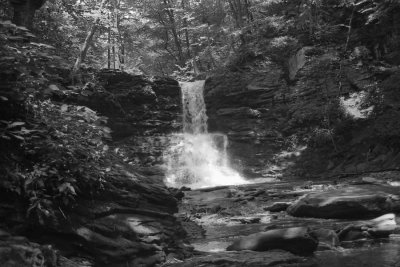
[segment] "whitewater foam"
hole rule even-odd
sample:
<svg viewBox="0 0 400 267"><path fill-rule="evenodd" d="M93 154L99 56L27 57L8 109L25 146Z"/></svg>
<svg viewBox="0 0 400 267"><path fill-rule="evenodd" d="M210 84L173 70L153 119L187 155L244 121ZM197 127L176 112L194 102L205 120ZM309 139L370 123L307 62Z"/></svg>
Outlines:
<svg viewBox="0 0 400 267"><path fill-rule="evenodd" d="M174 187L178 187L186 186L192 188L200 188L227 185L236 185L248 183L239 173L230 166L227 153L228 139L226 135L218 133L208 133L206 109L203 94L204 81L197 81L190 83L181 83L183 112L183 133L173 134L170 139L170 145L164 154L164 160L166 168L166 176L165 183L169 186Z"/></svg>

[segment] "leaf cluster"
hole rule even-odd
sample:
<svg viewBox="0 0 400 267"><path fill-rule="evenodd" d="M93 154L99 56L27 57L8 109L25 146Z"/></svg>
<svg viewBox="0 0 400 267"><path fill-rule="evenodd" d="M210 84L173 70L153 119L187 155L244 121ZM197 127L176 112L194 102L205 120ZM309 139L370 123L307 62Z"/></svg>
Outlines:
<svg viewBox="0 0 400 267"><path fill-rule="evenodd" d="M26 100L27 109L33 116L26 122L7 122L6 130L0 137L12 142L11 136L18 140L20 152L14 169L8 169L0 184L1 190L12 191L23 199L28 201L28 215L42 224L55 218L55 212L69 209L73 207L77 196L101 190L106 173L111 170L107 158L109 151L109 146L103 141L110 138L110 130L104 126L107 118L101 117L87 107L54 103L50 100L38 100L31 97ZM4 166L0 166L3 171Z"/></svg>
<svg viewBox="0 0 400 267"><path fill-rule="evenodd" d="M9 22L0 22L0 76L2 80L0 88L0 192L12 194L14 199L20 199L27 204L28 216L42 224L49 220L53 220L57 213L61 213L73 207L77 197L101 189L106 173L111 170L110 155L107 141L110 137L110 130L105 126L106 118L98 116L94 111L82 106L70 105L58 103L48 99L48 91L71 91L63 86L69 84L64 75L69 65L57 55L54 47L43 43L27 42L30 32Z"/></svg>
<svg viewBox="0 0 400 267"><path fill-rule="evenodd" d="M40 135L32 135L21 144L25 156L29 163L19 174L23 182L24 197L29 197L30 207L29 212L34 211L39 221L43 222L43 215L50 216L56 207L69 208L73 205L77 194L99 189L104 178L106 167L102 165L109 148L102 140L110 138L110 130L104 126L106 119L98 116L94 111L82 106L66 105L57 104L49 100L39 100L29 99L27 102L28 108L34 115L33 121L36 128L40 129Z"/></svg>

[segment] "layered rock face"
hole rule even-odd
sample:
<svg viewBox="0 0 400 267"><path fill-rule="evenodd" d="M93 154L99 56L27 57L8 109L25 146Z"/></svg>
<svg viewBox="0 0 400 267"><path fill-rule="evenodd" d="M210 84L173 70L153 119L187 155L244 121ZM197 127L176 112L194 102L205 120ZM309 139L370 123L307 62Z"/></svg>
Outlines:
<svg viewBox="0 0 400 267"><path fill-rule="evenodd" d="M169 141L166 134L179 130L181 126L180 118L181 110L180 88L178 82L169 78L151 78L117 71L103 71L98 74L97 90L86 89L88 96L81 96L74 100L91 108L108 118L108 123L114 141L110 145L116 148L127 164L116 166L115 178L106 182L103 191L89 199L82 199L75 211L76 216L73 222L74 227L63 229L61 233L74 236L84 243L87 251L99 261L105 263L109 266L124 266L128 264L135 266L151 266L163 262L168 254L173 253L177 258L185 249L182 241L185 234L173 215L177 210L176 200L164 186L162 173L156 168L149 168L145 176L138 174L138 169L144 166L152 166L162 162L162 153ZM99 91L99 87L105 89Z"/></svg>
<svg viewBox="0 0 400 267"><path fill-rule="evenodd" d="M179 82L168 78L158 78L152 79L142 76L137 76L117 71L103 71L98 74L98 84L87 83L79 92L52 90L51 97L61 102L89 107L104 116L104 121L111 129L112 140L107 141L109 149L115 153L105 160L109 167L98 180L98 184L83 184L76 196L76 202L67 208L51 207L52 213L42 217L39 221L28 221L26 216L28 203L16 193L0 191L0 261L11 266L157 266L166 261L167 257L182 258L189 249L184 243L185 233L181 225L173 215L177 210L177 201L164 185L162 173L155 167L140 171L142 166L151 166L161 161L161 155L168 140L164 136L179 129L181 111Z"/></svg>
<svg viewBox="0 0 400 267"><path fill-rule="evenodd" d="M277 176L286 170L286 174L309 176L327 173L335 175L394 169L399 166L400 160L399 148L395 137L390 132L397 132L396 127L392 127L396 119L397 105L391 99L397 99L397 95L389 84L400 77L397 69L389 66L383 67L372 66L357 57L347 60L341 60L337 50L326 47L304 47L287 60L286 66L276 64L267 57L259 58L250 62L240 71L227 71L209 77L206 82L205 97L209 119L209 131L227 133L230 142L229 151L235 166L249 177ZM383 101L374 102L373 95L377 88L382 94ZM386 135L381 132L384 123L387 130Z"/></svg>
<svg viewBox="0 0 400 267"><path fill-rule="evenodd" d="M332 190L326 192L309 194L299 199L286 210L290 215L302 217L325 218L331 219L334 218L370 218L374 216L381 215L390 212L398 212L400 209L399 197L395 188L387 186L371 185L363 185L365 186L353 187L350 186L345 188Z"/></svg>
<svg viewBox="0 0 400 267"><path fill-rule="evenodd" d="M115 141L114 143L120 147L120 152L129 164L139 166L151 166L162 163L162 154L169 142L167 135L174 132L179 132L182 126L181 121L181 114L182 110L181 106L180 87L178 82L170 78L162 77L156 77L151 79L147 77L138 75L132 75L118 71L112 71L104 70L98 74L99 84L104 90L100 91L87 87L85 95L74 97L71 101L90 107L108 118L108 124L112 131L112 136Z"/></svg>
<svg viewBox="0 0 400 267"><path fill-rule="evenodd" d="M177 212L177 201L170 193L161 182L138 174L133 169L126 165L115 164L112 171L102 183L102 188L94 191L88 189L87 194L83 194L78 197L75 207L68 210L59 209L55 213L44 218L40 225L26 221L24 210L15 208L15 204L9 202L20 203L17 198L2 200L0 208L0 217L3 226L13 235L21 235L26 237L11 236L0 229L0 258L4 258L10 261L11 266L32 266L30 262L52 261L57 262L45 266L90 266L94 265L103 266L153 266L163 263L171 252L174 257L183 257L188 248L184 244L185 233L173 214ZM29 242L26 236L31 240L48 246L42 246ZM22 256L28 253L32 253L32 257L26 258ZM68 264L60 263L61 260L72 261ZM88 264L81 265L82 260ZM48 252L52 255L49 260Z"/></svg>
<svg viewBox="0 0 400 267"><path fill-rule="evenodd" d="M283 73L281 69L275 64L269 64L265 71L261 69L259 72L234 73L225 73L220 75L216 75L206 80L205 89L205 98L209 120L209 128L210 132L222 132L228 135L229 141L229 149L235 166L243 169L246 174L255 175L264 174L264 166L269 164L268 159L272 159L273 155L279 150L280 144L284 141L281 135L276 129L280 119L283 119L279 109L271 109L277 100L277 93L286 91L287 85L281 77Z"/></svg>

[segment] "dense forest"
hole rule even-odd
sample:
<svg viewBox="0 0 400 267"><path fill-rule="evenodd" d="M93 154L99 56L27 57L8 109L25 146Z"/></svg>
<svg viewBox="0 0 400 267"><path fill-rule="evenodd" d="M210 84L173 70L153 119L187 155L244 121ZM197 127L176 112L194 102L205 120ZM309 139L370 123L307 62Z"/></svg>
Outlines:
<svg viewBox="0 0 400 267"><path fill-rule="evenodd" d="M302 45L315 45L332 42L343 47L343 52L350 52L354 44L364 43L378 58L387 50L396 45L394 40L389 44L383 45L382 37L388 38L394 29L390 27L378 27L395 19L397 4L393 1L318 1L242 1L238 0L226 1L115 1L47 1L1 1L3 21L12 20L16 25L28 28L37 39L52 45L57 51L58 56L71 60L78 59L76 68L83 67L120 69L129 72L153 75L189 74L196 75L234 64L241 60L238 54L252 53L256 56L263 53L268 48L289 53L296 50ZM267 44L266 39L280 36L273 44ZM246 46L251 47L250 51L245 51ZM382 44L374 42L379 39Z"/></svg>
<svg viewBox="0 0 400 267"><path fill-rule="evenodd" d="M400 212L399 174L400 166L400 1L392 0L0 0L0 266L322 266L361 266L357 265L331 265L326 260L338 255L310 257L323 242L326 250L337 253L348 247L339 242L353 241L360 236L369 240L400 233L395 214ZM230 175L243 178L244 187L229 187L220 181L215 190L192 188L187 177L180 180L178 187L167 179L166 163L174 157L166 154L183 150L180 133L185 132L185 106L183 88L191 89L198 80L204 80L204 91L190 96L200 98L201 109L191 112L203 115L202 134L213 140L213 145L229 158ZM375 257L367 266L399 266L398 241L387 241L393 254L385 257L374 250L358 257ZM371 219L381 215L387 216L376 221L333 222L325 219ZM226 244L224 252L207 258L216 249L208 244ZM291 220L287 216L321 218L311 222ZM193 146L185 156L202 153L200 147ZM296 228L294 236L280 230L283 226ZM263 255L248 251L283 249ZM252 185L258 179L271 179L261 185ZM225 230L225 225L245 227ZM266 230L257 237L248 234ZM241 236L247 236L241 241L230 242ZM314 224L324 225L316 230Z"/></svg>

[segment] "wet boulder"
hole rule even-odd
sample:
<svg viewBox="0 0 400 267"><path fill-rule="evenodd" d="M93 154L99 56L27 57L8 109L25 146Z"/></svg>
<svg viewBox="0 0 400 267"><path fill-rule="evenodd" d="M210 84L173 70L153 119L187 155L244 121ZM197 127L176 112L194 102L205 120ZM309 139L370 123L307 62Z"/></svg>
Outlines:
<svg viewBox="0 0 400 267"><path fill-rule="evenodd" d="M272 204L263 208L265 211L276 212L286 211L286 209L292 204L289 202L276 202Z"/></svg>
<svg viewBox="0 0 400 267"><path fill-rule="evenodd" d="M312 236L319 241L318 248L318 250L322 251L323 250L328 250L333 249L338 246L340 242L337 234L334 230L322 228L318 229L317 229L310 231L310 235Z"/></svg>
<svg viewBox="0 0 400 267"><path fill-rule="evenodd" d="M397 228L395 217L394 213L390 213L368 221L357 223L359 224L352 224L348 225L339 231L338 236L341 241L351 241L365 238L369 239L376 238L383 238L387 237L394 232Z"/></svg>
<svg viewBox="0 0 400 267"><path fill-rule="evenodd" d="M264 253L249 251L225 252L213 253L209 255L201 255L193 257L182 262L175 259L168 260L164 267L196 267L200 266L219 267L227 266L232 267L257 267L264 266L262 267L274 266L297 267L309 267L316 266L315 259L297 256L285 251L271 251Z"/></svg>
<svg viewBox="0 0 400 267"><path fill-rule="evenodd" d="M243 250L264 251L276 249L286 250L294 254L301 255L311 255L316 249L318 245L318 241L310 235L308 228L304 227L291 227L293 228L277 229L271 230L264 232L256 233L242 238L236 241L227 248L228 251L239 251Z"/></svg>
<svg viewBox="0 0 400 267"><path fill-rule="evenodd" d="M392 187L376 185L363 185L365 186L349 187L321 192L316 192L305 195L288 207L287 211L290 215L298 217L330 218L347 219L359 219L372 218L390 212L395 212L400 210L400 196L398 190Z"/></svg>

